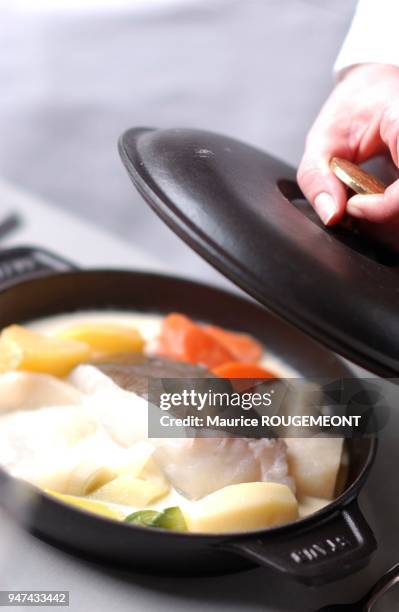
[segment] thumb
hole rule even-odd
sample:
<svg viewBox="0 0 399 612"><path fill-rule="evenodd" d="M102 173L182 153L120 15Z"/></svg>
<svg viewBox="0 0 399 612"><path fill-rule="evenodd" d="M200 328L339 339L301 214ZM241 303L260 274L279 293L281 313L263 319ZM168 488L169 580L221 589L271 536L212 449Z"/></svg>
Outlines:
<svg viewBox="0 0 399 612"><path fill-rule="evenodd" d="M356 195L349 199L347 205L347 213L354 217L367 220L376 223L382 223L391 222L399 219L399 179L387 188L383 194L373 195Z"/></svg>
<svg viewBox="0 0 399 612"><path fill-rule="evenodd" d="M333 225L341 219L345 211L347 198L346 189L339 179L332 173L329 167L329 161L333 154L323 155L321 151L313 152L306 150L298 170L297 179L300 187L305 196L311 204L325 225Z"/></svg>

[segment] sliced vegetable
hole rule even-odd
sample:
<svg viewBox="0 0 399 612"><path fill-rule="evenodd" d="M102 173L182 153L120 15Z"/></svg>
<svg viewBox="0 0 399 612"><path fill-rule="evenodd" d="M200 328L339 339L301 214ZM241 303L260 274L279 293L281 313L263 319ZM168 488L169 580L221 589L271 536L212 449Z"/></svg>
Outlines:
<svg viewBox="0 0 399 612"><path fill-rule="evenodd" d="M223 344L233 355L235 361L250 362L256 362L261 359L263 351L262 345L252 337L247 334L230 331L217 326L207 325L202 327L206 333Z"/></svg>
<svg viewBox="0 0 399 612"><path fill-rule="evenodd" d="M90 495L91 500L92 499L125 505L140 507L144 507L169 493L170 487L166 479L151 479L145 480L129 475L124 475L118 477L99 488Z"/></svg>
<svg viewBox="0 0 399 612"><path fill-rule="evenodd" d="M213 374L221 378L226 378L231 380L232 384L236 391L242 392L256 384L258 380L274 378L277 377L273 373L253 363L228 362L212 370Z"/></svg>
<svg viewBox="0 0 399 612"><path fill-rule="evenodd" d="M256 362L261 358L263 350L261 344L247 334L237 333L215 326L197 324L182 314L172 313L163 319L158 347L159 354L175 359L206 366L211 369L229 362L245 362L249 363Z"/></svg>
<svg viewBox="0 0 399 612"><path fill-rule="evenodd" d="M145 479L149 477L162 478L163 474L160 469L152 458L154 452L154 448L148 441L140 440L135 443L129 448L125 450L123 462L116 464L115 468L118 476L121 475L129 475ZM144 470L146 470L144 476L143 474Z"/></svg>
<svg viewBox="0 0 399 612"><path fill-rule="evenodd" d="M296 520L298 516L298 503L290 488L285 485L269 482L251 482L227 486L211 494L192 504L186 516L187 523L189 531L215 533L242 531L265 528L290 522Z"/></svg>
<svg viewBox="0 0 399 612"><path fill-rule="evenodd" d="M176 506L167 508L162 511L157 511L149 509L138 511L128 515L125 519L126 522L145 526L149 526L181 532L187 531L187 525L183 514L180 508Z"/></svg>
<svg viewBox="0 0 399 612"><path fill-rule="evenodd" d="M23 354L21 348L16 344L1 342L0 340L0 374L7 373L17 369L19 366L23 358ZM0 337L1 340L1 334Z"/></svg>
<svg viewBox="0 0 399 612"><path fill-rule="evenodd" d="M116 478L117 475L115 471L106 465L101 465L98 460L91 460L89 457L81 461L71 472L66 485L66 492L74 495L83 496L93 493L96 490Z"/></svg>
<svg viewBox="0 0 399 612"><path fill-rule="evenodd" d="M117 520L123 520L124 516L122 512L115 508L107 504L102 502L76 496L63 494L57 492L50 489L46 489L45 492L65 503L96 514L109 518Z"/></svg>
<svg viewBox="0 0 399 612"><path fill-rule="evenodd" d="M229 378L235 390L241 393L249 388L253 387L259 380L263 380L265 378L276 378L275 374L259 366L255 363L243 363L235 361L231 361L211 370L213 371L211 372L220 378Z"/></svg>
<svg viewBox="0 0 399 612"><path fill-rule="evenodd" d="M114 323L99 323L95 324L85 323L87 324L76 325L61 331L56 335L60 338L66 340L74 340L86 343L94 352L100 356L112 354L141 352L144 345L143 339L138 331L134 328L126 325Z"/></svg>
<svg viewBox="0 0 399 612"><path fill-rule="evenodd" d="M343 445L343 438L317 437L312 438L286 438L288 460L290 471L296 482L297 492L299 496L308 496L321 498L329 500L334 499L338 472L340 468Z"/></svg>
<svg viewBox="0 0 399 612"><path fill-rule="evenodd" d="M209 368L213 368L226 362L234 359L233 354L219 341L208 334L199 326L194 323L184 315L173 313L163 319L158 346L158 354L182 361L203 365Z"/></svg>
<svg viewBox="0 0 399 612"><path fill-rule="evenodd" d="M61 377L67 375L74 367L90 358L90 349L87 344L72 340L65 340L41 334L17 325L13 325L4 329L0 336L0 362L3 368L45 373Z"/></svg>
<svg viewBox="0 0 399 612"><path fill-rule="evenodd" d="M329 501L325 499L314 497L309 496L305 496L300 499L298 508L299 512L299 517L302 518L314 513L320 510L327 505Z"/></svg>
<svg viewBox="0 0 399 612"><path fill-rule="evenodd" d="M154 510L140 510L142 511L137 511L129 515L125 518L125 522L126 522L143 526L152 526L155 520L161 513Z"/></svg>
<svg viewBox="0 0 399 612"><path fill-rule="evenodd" d="M274 378L277 376L270 371L254 363L228 362L215 368L212 371L215 375L224 378L235 379L257 379Z"/></svg>
<svg viewBox="0 0 399 612"><path fill-rule="evenodd" d="M175 531L183 532L187 531L187 525L183 514L181 509L177 506L164 509L152 522L152 526L160 528L167 529Z"/></svg>

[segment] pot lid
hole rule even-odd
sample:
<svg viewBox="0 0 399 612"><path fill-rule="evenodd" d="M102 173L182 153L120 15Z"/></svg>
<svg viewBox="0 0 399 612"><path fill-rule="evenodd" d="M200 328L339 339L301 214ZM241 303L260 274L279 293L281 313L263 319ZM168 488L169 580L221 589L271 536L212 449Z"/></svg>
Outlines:
<svg viewBox="0 0 399 612"><path fill-rule="evenodd" d="M384 376L397 376L399 371L399 258L372 243L346 226L325 228L299 190L292 167L258 149L225 136L193 129L173 129L159 130L138 128L127 131L120 140L120 150L123 161L135 186L152 208L177 234L210 263L259 302L333 350L369 370Z"/></svg>

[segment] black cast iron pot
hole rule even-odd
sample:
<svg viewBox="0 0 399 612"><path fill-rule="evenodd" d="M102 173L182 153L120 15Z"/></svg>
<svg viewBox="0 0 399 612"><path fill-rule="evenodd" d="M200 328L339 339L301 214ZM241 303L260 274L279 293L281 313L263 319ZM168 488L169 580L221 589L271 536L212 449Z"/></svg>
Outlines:
<svg viewBox="0 0 399 612"><path fill-rule="evenodd" d="M259 564L307 584L321 584L348 575L365 565L376 546L374 536L358 507L357 498L374 460L376 449L376 439L360 438L349 440L350 465L347 488L338 498L323 509L309 517L284 526L251 532L215 535L184 534L129 525L99 517L71 507L0 471L0 503L33 533L58 546L100 562L144 572L180 575L211 574L235 571ZM0 257L0 327L44 317L78 310L115 308L148 313L166 313L177 310L199 319L250 333L262 341L269 350L285 360L305 377L349 377L349 371L333 354L314 341L253 302L209 286L169 276L131 271L96 270L80 271L53 255L36 249L22 248L3 252Z"/></svg>

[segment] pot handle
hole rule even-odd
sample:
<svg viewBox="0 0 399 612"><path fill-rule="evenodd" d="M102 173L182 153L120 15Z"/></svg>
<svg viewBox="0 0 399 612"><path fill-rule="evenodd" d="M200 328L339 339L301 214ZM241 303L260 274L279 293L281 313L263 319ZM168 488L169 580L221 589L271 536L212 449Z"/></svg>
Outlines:
<svg viewBox="0 0 399 612"><path fill-rule="evenodd" d="M318 522L316 526L311 525L298 532L293 531L279 535L263 537L240 538L221 544L222 549L233 552L258 564L278 571L288 577L308 585L320 585L344 577L365 566L377 545L374 535L359 509L356 499L346 507Z"/></svg>
<svg viewBox="0 0 399 612"><path fill-rule="evenodd" d="M53 254L46 250L33 247L17 247L0 251L0 290L8 289L11 286L32 278L46 275L57 272L70 271L76 269L76 266L63 258Z"/></svg>

